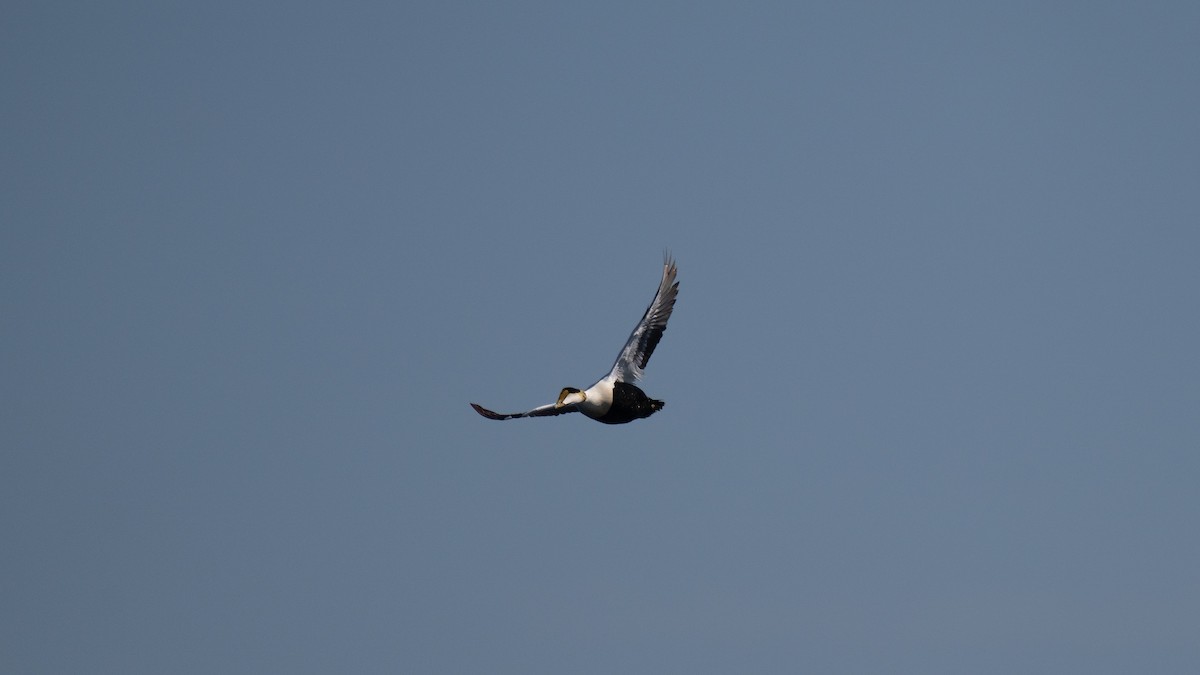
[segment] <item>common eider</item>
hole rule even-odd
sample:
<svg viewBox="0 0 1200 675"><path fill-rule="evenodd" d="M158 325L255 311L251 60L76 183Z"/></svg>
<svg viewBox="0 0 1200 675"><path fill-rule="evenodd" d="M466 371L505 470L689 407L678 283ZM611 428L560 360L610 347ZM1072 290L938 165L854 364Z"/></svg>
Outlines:
<svg viewBox="0 0 1200 675"><path fill-rule="evenodd" d="M555 403L543 405L522 413L503 414L494 412L474 403L469 404L481 415L491 420L505 420L514 418L552 416L579 411L591 419L608 424L621 424L648 417L663 408L665 402L650 398L633 383L641 377L648 361L664 332L674 306L678 289L676 264L668 253L664 258L663 274L656 295L622 349L609 373L584 391L570 386L562 389Z"/></svg>

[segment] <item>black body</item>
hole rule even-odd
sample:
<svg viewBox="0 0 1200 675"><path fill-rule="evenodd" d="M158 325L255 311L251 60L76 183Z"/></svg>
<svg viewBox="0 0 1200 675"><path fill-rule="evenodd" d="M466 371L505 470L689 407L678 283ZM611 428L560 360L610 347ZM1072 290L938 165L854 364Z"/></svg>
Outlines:
<svg viewBox="0 0 1200 675"><path fill-rule="evenodd" d="M613 401L608 411L603 416L593 419L608 424L620 424L647 417L664 408L665 402L649 398L640 388L632 384L621 382L615 382L613 392Z"/></svg>

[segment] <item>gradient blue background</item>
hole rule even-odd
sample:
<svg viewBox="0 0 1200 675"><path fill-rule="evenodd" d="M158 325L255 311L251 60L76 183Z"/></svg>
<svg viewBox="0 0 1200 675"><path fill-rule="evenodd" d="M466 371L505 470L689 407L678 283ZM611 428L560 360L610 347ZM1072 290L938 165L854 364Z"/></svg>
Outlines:
<svg viewBox="0 0 1200 675"><path fill-rule="evenodd" d="M816 3L12 3L0 23L0 281L0 442L0 671L8 673L1198 673L1200 656L1200 6L1196 2ZM643 385L668 406L652 419L611 428L577 416L495 423L475 415L468 400L507 412L550 402L563 385L586 386L604 373L655 290L664 247L680 261L680 302Z"/></svg>

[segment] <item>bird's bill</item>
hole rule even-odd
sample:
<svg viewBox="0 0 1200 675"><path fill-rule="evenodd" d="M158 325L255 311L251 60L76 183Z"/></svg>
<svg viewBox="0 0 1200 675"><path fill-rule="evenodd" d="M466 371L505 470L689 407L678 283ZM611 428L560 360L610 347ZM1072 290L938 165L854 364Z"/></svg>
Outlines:
<svg viewBox="0 0 1200 675"><path fill-rule="evenodd" d="M586 394L579 390L570 387L562 389L555 405L556 409L564 406L581 402L586 399Z"/></svg>

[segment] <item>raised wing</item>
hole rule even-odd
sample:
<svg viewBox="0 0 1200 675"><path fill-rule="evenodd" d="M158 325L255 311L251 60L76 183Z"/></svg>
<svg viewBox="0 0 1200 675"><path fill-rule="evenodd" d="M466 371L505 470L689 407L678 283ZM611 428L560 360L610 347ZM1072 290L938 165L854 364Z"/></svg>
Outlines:
<svg viewBox="0 0 1200 675"><path fill-rule="evenodd" d="M647 363L665 330L667 322L671 315L678 291L677 269L674 261L668 253L664 259L663 275L656 295L632 333L618 356L608 377L617 381L630 382L640 379Z"/></svg>
<svg viewBox="0 0 1200 675"><path fill-rule="evenodd" d="M475 403L471 403L472 408L481 415L488 419L495 420L503 420L526 417L554 416L578 411L576 405L569 405L558 407L553 404L544 405L525 412L508 414L497 413L482 407Z"/></svg>

